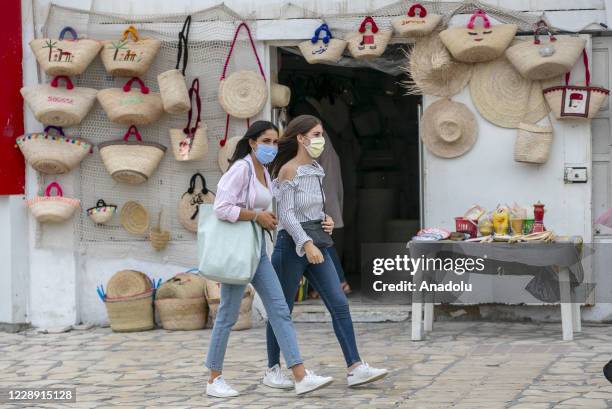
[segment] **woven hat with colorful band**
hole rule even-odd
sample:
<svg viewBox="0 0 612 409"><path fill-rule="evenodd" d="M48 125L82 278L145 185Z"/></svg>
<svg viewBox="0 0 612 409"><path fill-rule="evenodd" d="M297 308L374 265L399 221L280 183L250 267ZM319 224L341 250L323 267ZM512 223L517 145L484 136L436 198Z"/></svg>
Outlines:
<svg viewBox="0 0 612 409"><path fill-rule="evenodd" d="M45 38L32 40L29 44L31 49L40 65L47 75L64 75L69 76L82 74L100 51L102 44L98 41L90 39L79 39L75 30L71 27L64 27L60 33L58 39ZM73 38L64 38L69 33Z"/></svg>
<svg viewBox="0 0 612 409"><path fill-rule="evenodd" d="M137 29L133 26L129 26L123 33L122 37L118 40L106 40L102 41L103 47L101 54L101 58L105 68L108 73L114 76L127 77L141 76L146 73L154 59L161 45L159 40L152 38L144 38L140 37Z"/></svg>
<svg viewBox="0 0 612 409"><path fill-rule="evenodd" d="M198 224L199 205L205 203L210 204L214 203L215 196L213 192L207 189L206 181L203 175L199 173L195 173L191 178L188 190L181 196L178 209L178 215L180 223L187 230L193 232L197 232ZM200 191L196 191L196 184L198 179L201 181L202 187Z"/></svg>
<svg viewBox="0 0 612 409"><path fill-rule="evenodd" d="M16 139L16 144L20 149L26 160L33 168L42 173L54 175L66 173L75 168L87 155L93 151L93 145L83 139L66 137L62 128L54 126L46 126L43 133L34 133L22 136ZM48 132L52 129L56 131L58 135L52 135Z"/></svg>
<svg viewBox="0 0 612 409"><path fill-rule="evenodd" d="M350 33L346 38L349 51L354 58L359 59L369 59L381 56L384 52L391 37L392 32L389 30L380 30L373 18L370 16L365 17L360 26L358 32Z"/></svg>
<svg viewBox="0 0 612 409"><path fill-rule="evenodd" d="M125 134L122 139L100 143L98 146L103 162L108 172L116 181L131 184L138 184L146 182L157 168L167 148L159 143L151 142L144 142L136 126L132 125ZM130 136L135 136L136 141L129 141Z"/></svg>
<svg viewBox="0 0 612 409"><path fill-rule="evenodd" d="M188 93L190 102L190 108L188 112L186 126L182 129L171 128L169 131L172 149L174 156L177 161L190 161L202 159L208 152L207 125L201 123L201 101L199 91L199 81L196 77L193 81ZM191 122L194 109L193 100L195 100L195 109L197 113L193 127Z"/></svg>
<svg viewBox="0 0 612 409"><path fill-rule="evenodd" d="M430 13L428 11L423 5L416 3L410 7L406 15L398 17L392 19L392 24L396 33L401 36L412 37L423 36L429 34L438 26L442 19L441 15Z"/></svg>
<svg viewBox="0 0 612 409"><path fill-rule="evenodd" d="M98 100L109 118L111 122L127 125L144 125L149 124L157 120L163 113L163 105L159 93L150 92L150 90L139 77L133 77L124 84L123 88L112 88L99 91L98 96ZM140 90L131 86L135 81L139 84Z"/></svg>
<svg viewBox="0 0 612 409"><path fill-rule="evenodd" d="M535 80L552 79L570 71L577 61L586 44L585 38L568 36L556 37L552 34L549 27L546 22L542 20L535 25L534 32L534 36L533 40L527 41L522 41L509 47L506 51L506 55L508 59L525 78ZM544 40L539 39L542 34L547 35L548 39Z"/></svg>
<svg viewBox="0 0 612 409"><path fill-rule="evenodd" d="M24 203L29 207L30 211L39 223L57 223L65 221L72 217L76 209L80 207L80 199L63 197L63 191L58 183L52 182L47 187L43 196L39 196L28 200ZM55 189L56 195L52 197L51 193Z"/></svg>
<svg viewBox="0 0 612 409"><path fill-rule="evenodd" d="M191 20L191 16L187 16L182 29L179 33L178 38L178 55L175 69L168 70L158 75L157 77L164 110L171 114L176 114L184 112L190 109L190 103L185 76L188 60L188 39ZM182 59L182 69L178 70L181 64Z"/></svg>
<svg viewBox="0 0 612 409"><path fill-rule="evenodd" d="M573 85L569 85L570 79L570 71L565 74L565 86L560 86L550 87L543 90L545 98L552 111L558 119L590 119L596 116L600 108L609 94L609 90L601 87L590 86L590 73L588 65L588 57L585 49L583 49L583 61L585 69L585 86Z"/></svg>
<svg viewBox="0 0 612 409"><path fill-rule="evenodd" d="M315 30L314 35L311 39L300 43L299 48L306 61L311 64L328 62L335 63L339 61L345 48L346 48L347 42L343 40L332 38L332 34L327 24L323 24ZM322 37L321 37L322 33L326 34Z"/></svg>
<svg viewBox="0 0 612 409"><path fill-rule="evenodd" d="M49 84L40 84L21 88L20 92L29 108L31 109L38 121L44 124L65 127L74 125L78 125L92 108L98 91L96 89L81 87L75 87L69 77L61 75L55 76ZM65 87L60 86L60 80L64 81Z"/></svg>
<svg viewBox="0 0 612 409"><path fill-rule="evenodd" d="M507 24L491 25L487 15L483 10L477 10L472 15L466 27L454 27L446 29L440 33L440 37L454 58L458 61L472 63L483 62L492 60L502 55L513 39L517 30L517 26L513 24ZM477 26L476 21L478 19L482 20L482 26Z"/></svg>
<svg viewBox="0 0 612 409"><path fill-rule="evenodd" d="M239 118L249 118L257 114L263 109L268 97L268 90L266 86L266 78L250 29L246 23L241 22L234 34L220 80L218 96L221 105L227 114ZM246 30L250 44L259 68L260 74L250 70L243 70L235 72L227 76L227 72L230 60L233 53L239 32L243 28Z"/></svg>

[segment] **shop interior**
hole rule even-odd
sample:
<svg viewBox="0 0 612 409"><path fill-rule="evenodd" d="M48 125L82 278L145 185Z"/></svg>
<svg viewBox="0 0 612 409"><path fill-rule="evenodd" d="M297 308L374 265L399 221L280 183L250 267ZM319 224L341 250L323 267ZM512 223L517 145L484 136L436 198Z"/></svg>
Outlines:
<svg viewBox="0 0 612 409"><path fill-rule="evenodd" d="M418 231L420 216L420 190L418 116L422 96L407 95L401 84L408 77L397 67L405 62L406 45L390 45L378 65L345 57L336 65L308 64L300 54L284 48L278 48L278 82L291 88L292 94L287 113L289 119L302 114L310 114L321 118L327 135L325 156L319 160L326 172L325 188L328 208L333 207L335 201L343 219L335 224L344 226L334 231L335 245L348 282L354 293L360 289L360 248L363 243L405 243Z"/></svg>

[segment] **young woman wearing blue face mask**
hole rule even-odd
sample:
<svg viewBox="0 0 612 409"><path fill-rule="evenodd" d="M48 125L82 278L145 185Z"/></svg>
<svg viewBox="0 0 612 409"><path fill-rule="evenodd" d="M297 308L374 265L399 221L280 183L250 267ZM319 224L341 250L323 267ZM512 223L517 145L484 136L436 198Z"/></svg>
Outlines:
<svg viewBox="0 0 612 409"><path fill-rule="evenodd" d="M238 143L235 152L230 160L230 167L219 181L214 206L215 215L220 219L231 222L244 221L254 221L270 232L276 228L277 219L271 211L272 197L270 176L265 166L275 158L277 152L278 130L273 124L267 121L257 121L250 126L245 135ZM319 376L305 369L298 347L290 313L277 276L266 253L265 239L263 240L260 261L251 283L261 298L268 316L268 321L279 343L287 364L292 370L296 382L285 380L284 388L294 388L298 395L324 387L331 383L332 378ZM245 285L222 284L220 304L214 324L206 361L210 374L206 389L207 395L217 397L227 397L238 396L237 392L226 383L222 375L222 367L231 329L237 320Z"/></svg>

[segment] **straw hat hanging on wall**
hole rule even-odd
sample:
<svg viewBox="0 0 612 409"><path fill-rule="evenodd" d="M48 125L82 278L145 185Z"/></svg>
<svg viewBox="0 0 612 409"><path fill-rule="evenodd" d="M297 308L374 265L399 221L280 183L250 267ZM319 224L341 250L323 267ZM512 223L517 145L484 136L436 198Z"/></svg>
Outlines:
<svg viewBox="0 0 612 409"><path fill-rule="evenodd" d="M412 80L403 83L408 95L420 95L425 94L446 97L454 95L461 91L468 83L472 75L472 64L461 63L453 60L450 54L439 37L438 33L434 33L428 36L418 39L407 57L408 64L403 68L410 76Z"/></svg>
<svg viewBox="0 0 612 409"><path fill-rule="evenodd" d="M476 64L469 87L472 100L479 113L486 119L497 126L515 129L521 121L535 123L548 114L549 110L542 94L541 84L524 78L504 56L492 62Z"/></svg>
<svg viewBox="0 0 612 409"><path fill-rule="evenodd" d="M477 123L474 114L470 111L466 105L446 99L442 99L433 103L424 111L422 119L422 132L421 137L424 143L431 152L435 155L444 158L452 158L460 156L470 150L476 141L477 137Z"/></svg>

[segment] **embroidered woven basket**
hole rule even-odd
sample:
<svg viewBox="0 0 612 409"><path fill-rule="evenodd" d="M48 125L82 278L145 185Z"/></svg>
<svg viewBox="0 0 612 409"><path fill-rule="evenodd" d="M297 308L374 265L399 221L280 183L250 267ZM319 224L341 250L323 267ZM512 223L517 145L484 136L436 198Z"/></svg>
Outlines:
<svg viewBox="0 0 612 409"><path fill-rule="evenodd" d="M127 125L144 125L149 124L157 120L163 113L163 104L159 93L151 92L139 77L134 77L127 82L122 88L113 88L101 90L97 96L100 103L109 118L111 122ZM132 84L135 80L140 86L140 90L133 89Z"/></svg>
<svg viewBox="0 0 612 409"><path fill-rule="evenodd" d="M306 61L311 64L327 62L337 63L342 56L342 54L347 45L346 41L334 38L332 38L332 35L327 24L323 24L315 30L314 35L311 39L300 43L299 48ZM320 37L321 33L325 33L324 37Z"/></svg>
<svg viewBox="0 0 612 409"><path fill-rule="evenodd" d="M90 39L79 39L75 30L70 27L65 27L60 33L58 39L46 38L32 40L29 44L32 51L36 58L38 63L47 75L53 76L60 75L72 76L82 74L100 51L102 44L98 41ZM67 33L71 33L72 39L64 39Z"/></svg>
<svg viewBox="0 0 612 409"><path fill-rule="evenodd" d="M544 126L521 122L518 126L517 136L515 141L514 150L514 161L521 162L539 164L546 163L549 157L553 136L553 128L549 125Z"/></svg>
<svg viewBox="0 0 612 409"><path fill-rule="evenodd" d="M440 32L440 37L451 54L458 61L472 63L489 61L501 56L508 47L516 34L517 26L512 24L507 24L491 25L485 12L481 10L477 10L471 17L466 27L453 27ZM483 21L483 26L476 27L475 20L480 17Z"/></svg>
<svg viewBox="0 0 612 409"><path fill-rule="evenodd" d="M87 209L87 214L92 221L97 224L105 224L110 221L117 210L117 206L107 204L103 199L99 199L94 207Z"/></svg>
<svg viewBox="0 0 612 409"><path fill-rule="evenodd" d="M21 88L20 92L29 108L31 109L38 121L44 124L65 127L79 124L91 109L95 101L97 90L91 88L79 87L75 87L70 79L65 76L55 76L49 84L40 84ZM65 80L65 88L59 86L59 79Z"/></svg>
<svg viewBox="0 0 612 409"><path fill-rule="evenodd" d="M199 93L199 79L194 79L189 92L189 101L190 107L188 113L187 123L184 129L178 129L174 128L169 130L171 145L174 156L177 161L192 161L202 159L208 152L207 126L201 122L201 101ZM193 127L191 121L194 109L194 105L190 102L195 98L195 107L197 114Z"/></svg>
<svg viewBox="0 0 612 409"><path fill-rule="evenodd" d="M78 199L63 197L63 191L58 183L52 182L47 186L44 196L38 196L25 202L32 214L38 222L45 223L59 223L70 219L73 215L76 209L80 207L80 200ZM50 196L54 188L56 191L56 196Z"/></svg>
<svg viewBox="0 0 612 409"><path fill-rule="evenodd" d="M430 13L428 11L425 7L418 3L411 6L408 11L407 15L394 18L391 20L393 28L399 36L412 37L418 37L427 35L433 31L438 26L442 19L441 15Z"/></svg>
<svg viewBox="0 0 612 409"><path fill-rule="evenodd" d="M166 151L166 147L158 143L152 142L144 142L141 137L136 127L133 124L126 133L123 139L100 143L98 146L104 164L107 170L116 181L131 184L138 184L146 182L149 178L156 170ZM136 136L137 141L129 141L129 136Z"/></svg>
<svg viewBox="0 0 612 409"><path fill-rule="evenodd" d="M215 196L213 192L207 189L205 177L200 173L195 173L191 178L188 190L182 195L178 205L178 215L179 221L184 228L190 232L197 233L198 225L198 214L199 210L198 206L201 204L210 204L214 203ZM201 180L202 188L197 192L196 183L198 178Z"/></svg>
<svg viewBox="0 0 612 409"><path fill-rule="evenodd" d="M101 59L107 72L113 76L126 77L142 76L146 73L154 59L161 45L159 40L152 38L141 38L135 26L131 26L125 30L121 38L117 40L106 40L102 41Z"/></svg>
<svg viewBox="0 0 612 409"><path fill-rule="evenodd" d="M63 129L59 127L47 126L43 132L26 135L17 138L16 143L20 149L25 159L33 168L42 173L53 175L66 173L78 166L82 160L88 156L92 151L94 146L82 139L65 137ZM49 135L49 129L55 129L60 135Z"/></svg>
<svg viewBox="0 0 612 409"><path fill-rule="evenodd" d="M348 46L348 50L355 59L372 59L381 56L384 52L391 37L392 32L388 30L380 30L371 16L367 16L362 22L358 31L347 35L346 39Z"/></svg>
<svg viewBox="0 0 612 409"><path fill-rule="evenodd" d="M105 297L105 305L111 328L115 332L133 332L149 330L155 327L154 319L153 298L153 290L151 289L143 293L135 296L115 298Z"/></svg>

